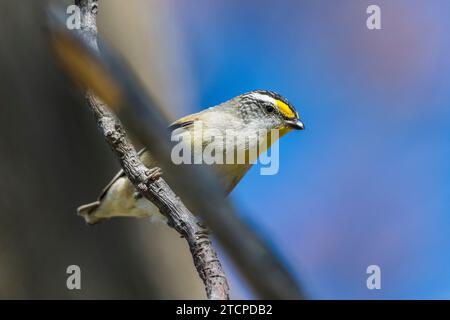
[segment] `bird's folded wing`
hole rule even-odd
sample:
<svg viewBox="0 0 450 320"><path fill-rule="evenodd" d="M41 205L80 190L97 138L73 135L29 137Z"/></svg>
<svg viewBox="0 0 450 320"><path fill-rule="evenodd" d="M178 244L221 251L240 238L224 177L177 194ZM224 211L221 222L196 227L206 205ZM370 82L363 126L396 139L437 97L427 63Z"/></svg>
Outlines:
<svg viewBox="0 0 450 320"><path fill-rule="evenodd" d="M104 188L98 197L97 201L101 201L107 193L111 186L120 178L126 175L125 174L123 170L124 169L121 169ZM140 156L146 151L146 148L142 148L138 153L139 157Z"/></svg>

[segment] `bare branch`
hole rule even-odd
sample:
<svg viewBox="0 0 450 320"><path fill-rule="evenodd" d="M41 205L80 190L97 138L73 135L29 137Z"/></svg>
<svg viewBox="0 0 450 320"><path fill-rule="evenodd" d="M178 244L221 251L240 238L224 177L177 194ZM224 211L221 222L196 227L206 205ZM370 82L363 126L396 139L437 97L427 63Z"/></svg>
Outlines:
<svg viewBox="0 0 450 320"><path fill-rule="evenodd" d="M224 300L229 298L229 287L223 269L210 240L206 228L202 226L160 176L162 171L158 168L149 169L142 164L134 147L127 138L124 130L118 119L112 114L109 108L92 93L88 91L87 100L98 122L98 126L105 138L116 155L124 171L137 190L145 197L156 205L159 209L168 219L170 225L187 240L197 270L205 285L206 292L209 299ZM96 35L97 37L96 14L98 10L97 1L93 0L80 0L75 2L82 10L82 31L88 42L93 48L97 49Z"/></svg>

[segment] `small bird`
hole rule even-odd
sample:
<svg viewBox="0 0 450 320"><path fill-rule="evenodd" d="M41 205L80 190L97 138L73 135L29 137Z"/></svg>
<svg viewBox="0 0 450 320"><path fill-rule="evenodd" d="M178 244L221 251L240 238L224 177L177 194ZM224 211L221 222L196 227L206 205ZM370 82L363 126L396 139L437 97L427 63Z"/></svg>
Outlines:
<svg viewBox="0 0 450 320"><path fill-rule="evenodd" d="M242 151L246 152L246 161L242 163L213 163L212 166L228 194L232 191L253 164L248 158L249 150L258 146L265 145L265 148L257 148L257 156L268 149L275 141L268 135L264 135L265 143L261 144L256 134L262 130L269 132L277 129L280 137L292 130L303 130L304 126L295 108L283 97L275 92L264 90L256 90L238 96L221 104L182 118L171 124L168 129L172 131L172 140L182 138L190 139L192 153L203 152L206 144L221 148L225 154ZM113 217L148 217L165 222L166 218L161 214L156 206L137 192L122 170L121 170L102 191L97 201L81 206L77 210L79 215L83 217L89 225ZM217 139L217 135L223 135L231 133L237 136L250 137L237 143L231 151L230 146L225 144L224 139ZM139 152L141 161L149 168L157 166L148 150L144 149ZM197 138L193 131L198 122L202 122L203 130L203 135L200 149L194 147ZM210 139L213 133L215 139Z"/></svg>

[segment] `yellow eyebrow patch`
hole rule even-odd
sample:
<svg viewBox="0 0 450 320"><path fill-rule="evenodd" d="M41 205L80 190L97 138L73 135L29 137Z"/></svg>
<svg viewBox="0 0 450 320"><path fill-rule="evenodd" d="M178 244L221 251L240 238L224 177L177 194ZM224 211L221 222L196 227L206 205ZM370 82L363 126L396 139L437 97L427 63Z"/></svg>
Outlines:
<svg viewBox="0 0 450 320"><path fill-rule="evenodd" d="M279 110L282 114L284 116L287 118L295 118L295 114L289 106L281 100L275 99L277 106Z"/></svg>

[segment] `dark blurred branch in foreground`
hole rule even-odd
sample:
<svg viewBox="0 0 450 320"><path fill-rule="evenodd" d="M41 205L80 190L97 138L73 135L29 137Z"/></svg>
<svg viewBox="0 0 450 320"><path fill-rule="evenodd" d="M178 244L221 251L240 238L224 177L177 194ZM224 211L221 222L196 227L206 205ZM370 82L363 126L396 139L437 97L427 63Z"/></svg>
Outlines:
<svg viewBox="0 0 450 320"><path fill-rule="evenodd" d="M83 31L85 35L84 40L80 39L60 22L53 30L55 48L61 60L73 76L80 78L116 112L121 120L132 133L141 140L164 170L164 176L173 188L183 199L189 208L200 215L205 220L252 288L258 297L269 299L302 299L303 295L295 280L266 244L237 216L234 209L226 199L214 175L209 173L208 168L184 165L175 165L170 158L172 145L166 129L167 123L161 112L120 60L105 45L100 56L92 41L92 32L96 34L96 28L84 26ZM124 137L121 125L116 119L114 125L103 132L113 148L117 153L128 176L139 191L158 206L163 213L175 218L192 216L186 208L161 178L155 180L156 170L149 170L142 165L133 148ZM85 13L95 16L97 9L95 0L76 1L88 9ZM202 265L219 264L215 257L211 260L197 260L196 265L199 270ZM201 230L192 240L202 246L201 242L206 240ZM221 274L213 279L207 277L216 285L215 280L220 282L225 279ZM168 192L168 197L160 198L160 191ZM90 15L85 22L96 22ZM199 253L191 247L194 258ZM96 98L91 96L90 101L96 104ZM196 231L184 228L183 233ZM224 292L229 289L223 281ZM113 143L120 143L122 147L118 148ZM183 218L180 218L179 223L184 226ZM113 118L108 109L102 108ZM146 168L136 172L135 168ZM118 142L115 137L124 140ZM211 269L207 268L208 276ZM201 277L206 276L200 271Z"/></svg>
<svg viewBox="0 0 450 320"><path fill-rule="evenodd" d="M205 285L208 298L224 300L229 298L229 287L223 269L205 229L189 211L161 177L161 170L157 168L148 169L142 164L134 147L127 138L124 130L118 119L112 114L109 108L92 93L87 92L87 101L93 111L100 129L111 148L115 152L124 171L137 190L145 197L156 205L161 212L167 217L170 225L187 240L197 270ZM97 1L93 0L74 1L82 10L82 33L86 40L93 49L98 50L97 40L96 14L98 10Z"/></svg>

